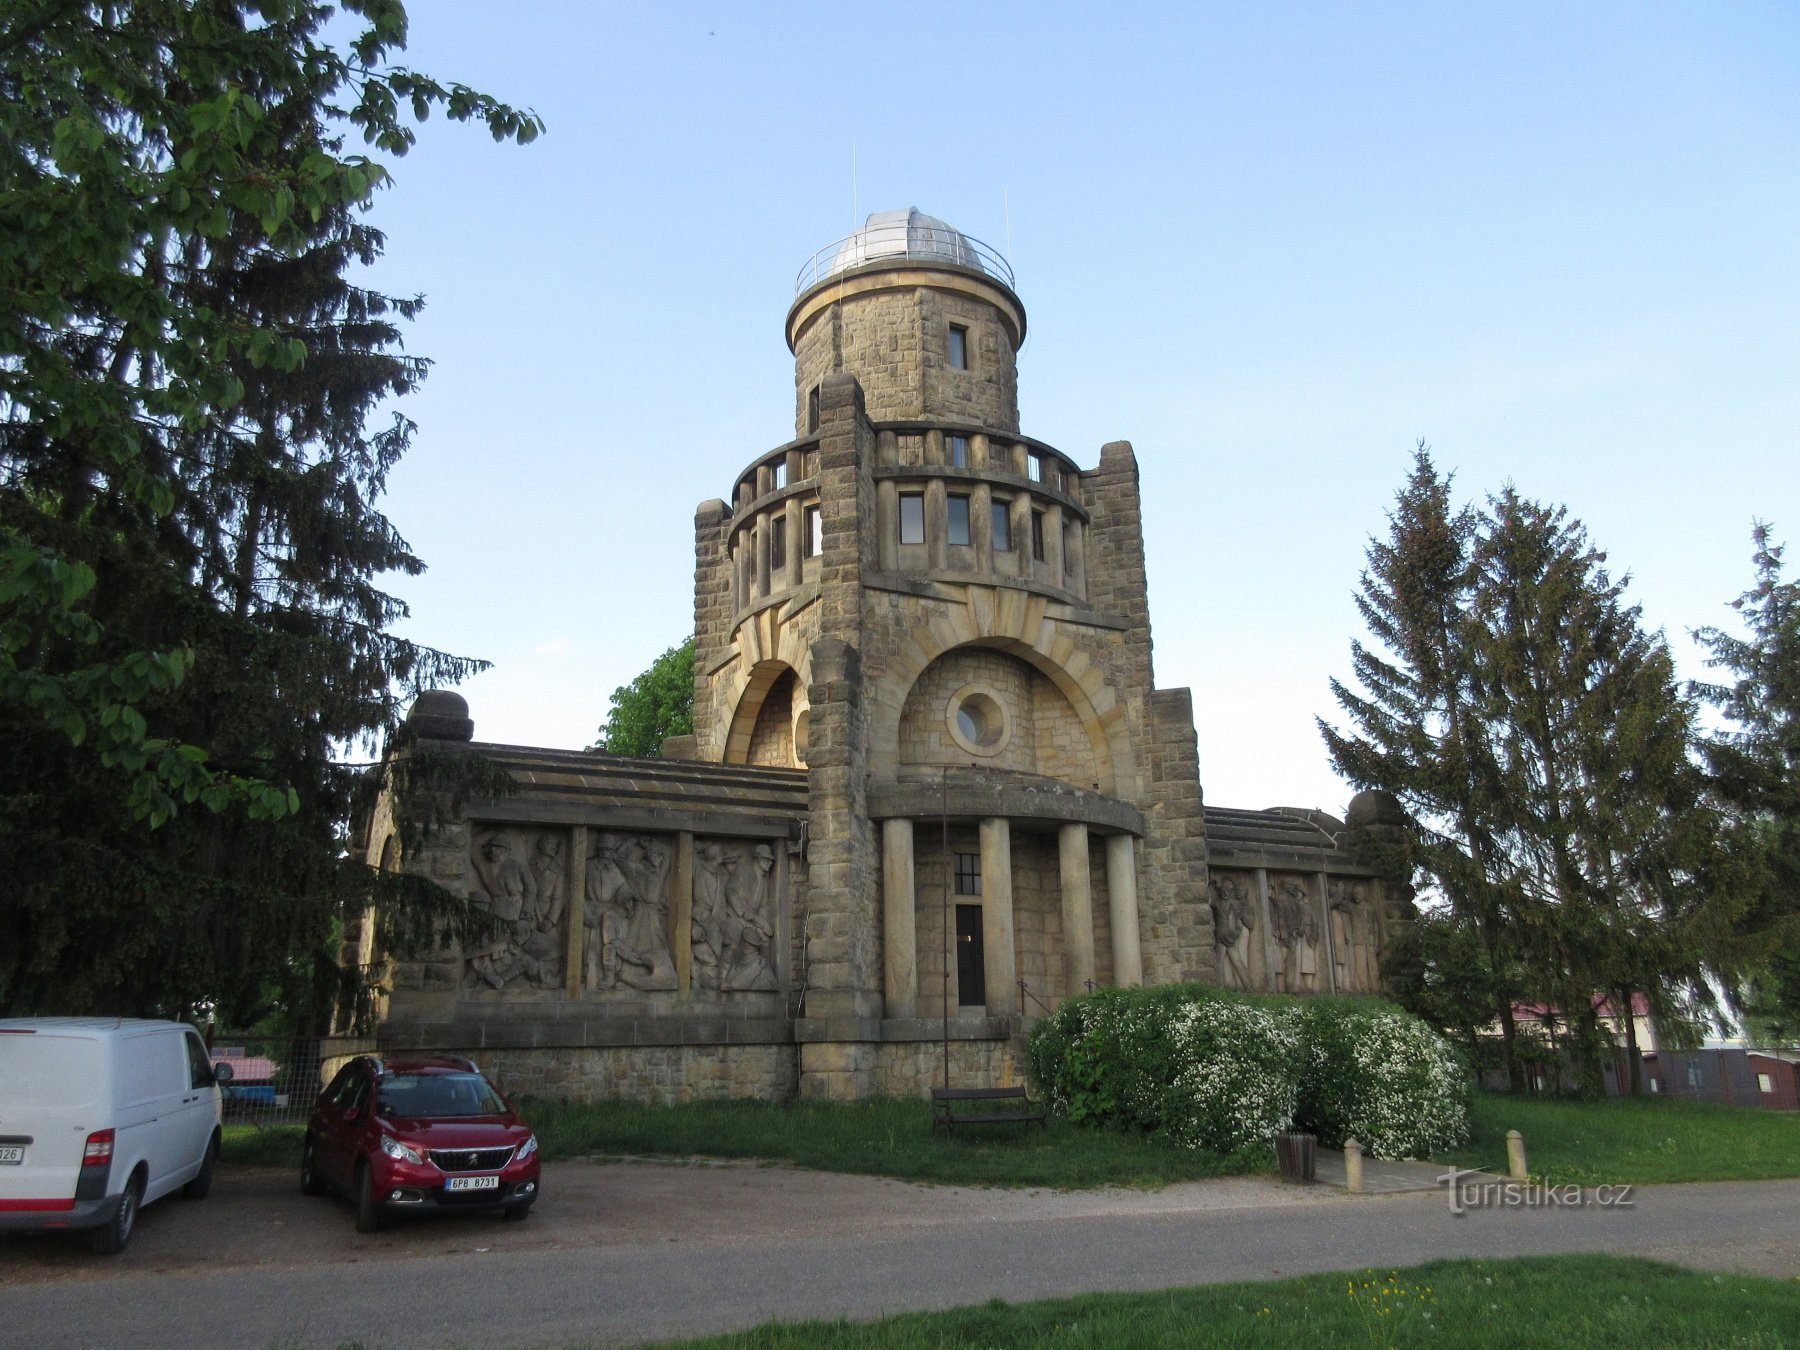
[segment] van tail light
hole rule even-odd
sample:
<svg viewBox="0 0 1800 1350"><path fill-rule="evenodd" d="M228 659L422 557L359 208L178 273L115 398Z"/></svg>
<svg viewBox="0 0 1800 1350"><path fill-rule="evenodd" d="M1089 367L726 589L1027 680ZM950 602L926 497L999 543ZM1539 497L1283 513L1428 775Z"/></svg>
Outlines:
<svg viewBox="0 0 1800 1350"><path fill-rule="evenodd" d="M114 1129L106 1129L92 1133L88 1136L85 1144L82 1162L83 1167L94 1167L109 1166L113 1155L115 1135Z"/></svg>

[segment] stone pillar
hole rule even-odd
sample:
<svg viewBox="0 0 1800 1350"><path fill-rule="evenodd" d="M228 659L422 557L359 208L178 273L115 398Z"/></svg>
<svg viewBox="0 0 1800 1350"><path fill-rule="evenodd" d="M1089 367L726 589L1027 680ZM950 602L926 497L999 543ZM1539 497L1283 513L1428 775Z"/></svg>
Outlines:
<svg viewBox="0 0 1800 1350"><path fill-rule="evenodd" d="M1129 834L1120 833L1107 837L1106 856L1108 895L1115 985L1134 986L1143 984L1142 959L1139 931L1134 837Z"/></svg>
<svg viewBox="0 0 1800 1350"><path fill-rule="evenodd" d="M1087 993L1087 985L1094 980L1094 951L1088 829L1083 823L1067 823L1059 828L1059 852L1061 907L1064 951L1065 997L1074 997Z"/></svg>
<svg viewBox="0 0 1800 1350"><path fill-rule="evenodd" d="M913 822L906 819L887 819L882 826L883 862L883 916L885 1017L908 1018L917 1016L916 917Z"/></svg>
<svg viewBox="0 0 1800 1350"><path fill-rule="evenodd" d="M987 1012L992 1017L1017 1011L1016 975L1009 821L1001 816L980 821L980 839L984 960Z"/></svg>

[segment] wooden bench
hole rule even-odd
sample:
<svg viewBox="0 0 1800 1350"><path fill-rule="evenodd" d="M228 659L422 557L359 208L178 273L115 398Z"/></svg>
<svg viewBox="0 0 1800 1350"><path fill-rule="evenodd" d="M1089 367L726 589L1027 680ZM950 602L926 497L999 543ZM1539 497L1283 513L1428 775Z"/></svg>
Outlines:
<svg viewBox="0 0 1800 1350"><path fill-rule="evenodd" d="M1045 1124L1046 1109L1031 1100L1023 1086L999 1088L933 1089L934 1129L973 1125L1006 1125L1032 1123ZM985 1109L997 1105L1011 1109Z"/></svg>

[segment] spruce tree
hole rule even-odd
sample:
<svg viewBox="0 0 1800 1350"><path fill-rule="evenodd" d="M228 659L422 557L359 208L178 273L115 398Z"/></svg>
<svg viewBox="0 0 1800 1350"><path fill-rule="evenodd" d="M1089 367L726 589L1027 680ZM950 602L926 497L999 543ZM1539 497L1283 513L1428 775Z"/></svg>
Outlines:
<svg viewBox="0 0 1800 1350"><path fill-rule="evenodd" d="M1783 546L1774 542L1769 525L1758 521L1753 530L1754 585L1732 604L1748 631L1741 637L1710 626L1694 634L1711 652L1709 664L1730 674L1729 682L1697 685L1696 692L1723 712L1729 723L1704 742L1710 787L1729 815L1729 853L1743 868L1751 902L1742 924L1747 937L1769 948L1754 975L1747 1012L1772 1038L1791 1044L1800 1039L1800 582L1782 580Z"/></svg>
<svg viewBox="0 0 1800 1350"><path fill-rule="evenodd" d="M0 128L6 132L0 210L0 726L0 869L13 881L0 915L0 1010L281 1016L296 1030L318 1030L340 1000L337 941L379 894L389 926L461 916L445 894L402 878L378 878L349 855L347 831L361 776L343 755L373 749L417 689L457 680L475 665L394 637L386 629L405 612L378 578L422 567L375 504L413 429L403 418L374 426L376 410L421 379L424 363L400 353L397 323L417 309L349 280L383 245L363 216L386 171L345 144L348 137L402 155L413 138L400 109L484 120L497 138L532 139L537 121L462 86L445 86L391 63L407 37L405 10L391 0L352 0L343 46L322 35L331 7L308 0L133 0L91 5L21 0L0 16Z"/></svg>

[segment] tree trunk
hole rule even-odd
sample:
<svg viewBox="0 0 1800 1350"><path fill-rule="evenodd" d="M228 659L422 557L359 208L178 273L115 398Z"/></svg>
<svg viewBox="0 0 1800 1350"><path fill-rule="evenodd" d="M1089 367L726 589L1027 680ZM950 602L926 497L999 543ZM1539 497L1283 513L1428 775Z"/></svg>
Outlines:
<svg viewBox="0 0 1800 1350"><path fill-rule="evenodd" d="M1643 1065L1632 1008L1633 989L1623 988L1617 993L1620 1000L1620 1015L1623 1020L1629 1071L1625 1082L1621 1084L1622 1091L1634 1097L1643 1096Z"/></svg>

